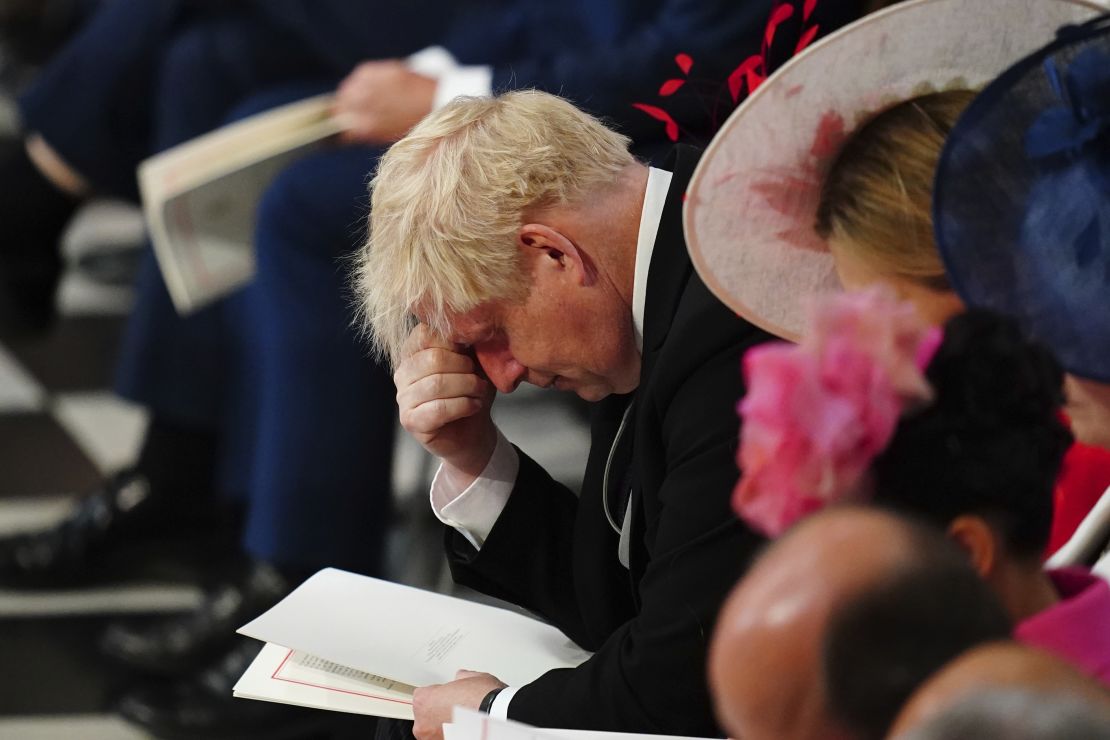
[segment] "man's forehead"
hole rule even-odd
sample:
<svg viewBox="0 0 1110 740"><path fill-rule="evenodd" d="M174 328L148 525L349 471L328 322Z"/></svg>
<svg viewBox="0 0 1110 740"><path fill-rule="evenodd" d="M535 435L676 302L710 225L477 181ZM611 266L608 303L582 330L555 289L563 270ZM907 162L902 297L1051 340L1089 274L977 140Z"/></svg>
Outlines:
<svg viewBox="0 0 1110 740"><path fill-rule="evenodd" d="M445 338L459 343L468 344L490 333L496 325L494 307L487 302L465 312L446 310L441 315L441 321L432 321L433 313L418 306L412 311L418 321L430 326L439 325L445 333Z"/></svg>

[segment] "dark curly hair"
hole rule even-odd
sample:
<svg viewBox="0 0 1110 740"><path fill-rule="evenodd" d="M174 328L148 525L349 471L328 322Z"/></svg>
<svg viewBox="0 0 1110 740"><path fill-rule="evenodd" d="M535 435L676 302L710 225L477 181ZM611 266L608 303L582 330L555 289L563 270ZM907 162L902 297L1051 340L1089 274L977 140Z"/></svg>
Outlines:
<svg viewBox="0 0 1110 740"><path fill-rule="evenodd" d="M1074 440L1058 414L1063 401L1061 368L1047 349L1024 338L1013 322L986 311L972 310L947 322L943 341L925 374L937 393L933 405L902 420L889 446L873 463L874 502L946 526L959 515L972 514L983 517L999 532L1011 557L1037 560L1048 543L1052 517L1054 488L1064 454Z"/></svg>

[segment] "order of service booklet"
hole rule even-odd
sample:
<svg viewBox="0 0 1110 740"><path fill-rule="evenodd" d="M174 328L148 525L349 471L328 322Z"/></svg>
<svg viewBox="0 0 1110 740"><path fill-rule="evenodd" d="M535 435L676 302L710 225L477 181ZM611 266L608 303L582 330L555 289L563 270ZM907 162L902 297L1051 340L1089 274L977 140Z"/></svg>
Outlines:
<svg viewBox="0 0 1110 740"><path fill-rule="evenodd" d="M273 178L295 159L305 155L349 127L349 122L332 113L334 96L330 94L309 98L265 111L186 142L143 161L137 170L144 214L162 275L177 312L186 315L248 283L254 275L255 257L253 242L257 204ZM441 47L429 47L408 57L405 62L410 70L436 79L459 67L449 52Z"/></svg>
<svg viewBox="0 0 1110 740"><path fill-rule="evenodd" d="M314 575L266 613L239 629L240 633L267 643L233 689L235 696L326 709L411 720L413 687L450 682L460 668L491 673L510 685L523 685L552 669L574 667L590 656L557 629L524 614L333 569L326 569Z"/></svg>
<svg viewBox="0 0 1110 740"><path fill-rule="evenodd" d="M295 102L236 122L167 150L140 163L138 177L144 213L160 270L177 312L187 314L247 283L254 273L253 235L257 205L266 187L283 168L344 129L344 125L331 114L332 95L323 95Z"/></svg>

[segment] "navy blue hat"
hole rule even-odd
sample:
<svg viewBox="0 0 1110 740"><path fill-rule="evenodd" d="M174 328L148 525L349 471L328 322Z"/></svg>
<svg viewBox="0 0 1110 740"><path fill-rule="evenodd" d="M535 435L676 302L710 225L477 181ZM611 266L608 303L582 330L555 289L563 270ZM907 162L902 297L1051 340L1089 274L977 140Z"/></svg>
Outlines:
<svg viewBox="0 0 1110 740"><path fill-rule="evenodd" d="M1095 381L1110 382L1110 15L1091 22L1061 29L1054 42L1016 64L987 86L965 112L950 135L938 165L933 207L937 242L953 287L969 306L988 308L1015 317L1028 334L1052 348L1067 371Z"/></svg>

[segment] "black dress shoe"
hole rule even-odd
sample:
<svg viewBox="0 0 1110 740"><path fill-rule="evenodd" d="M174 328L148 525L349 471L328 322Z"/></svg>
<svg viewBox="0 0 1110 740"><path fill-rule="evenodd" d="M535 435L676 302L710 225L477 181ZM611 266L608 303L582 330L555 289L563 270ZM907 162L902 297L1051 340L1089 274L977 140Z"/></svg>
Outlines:
<svg viewBox="0 0 1110 740"><path fill-rule="evenodd" d="M125 695L118 704L118 711L125 719L157 737L178 740L201 738L208 740L237 740L251 738L266 738L274 740L289 740L296 738L318 737L336 721L334 713L268 702L235 698L232 694L233 686L263 646L260 642L239 637L228 652L214 664L191 678L167 685L148 686Z"/></svg>
<svg viewBox="0 0 1110 740"><path fill-rule="evenodd" d="M0 583L11 586L63 587L81 584L99 556L112 548L120 539L132 539L148 524L151 492L147 478L130 470L107 480L102 489L80 500L70 515L56 526L40 532L10 536L0 539Z"/></svg>
<svg viewBox="0 0 1110 740"><path fill-rule="evenodd" d="M251 561L234 581L210 591L196 610L154 623L127 621L110 625L100 640L101 651L114 661L135 670L156 675L183 675L197 670L228 650L238 638L235 630L271 607L291 591L294 585L274 567L261 561Z"/></svg>

